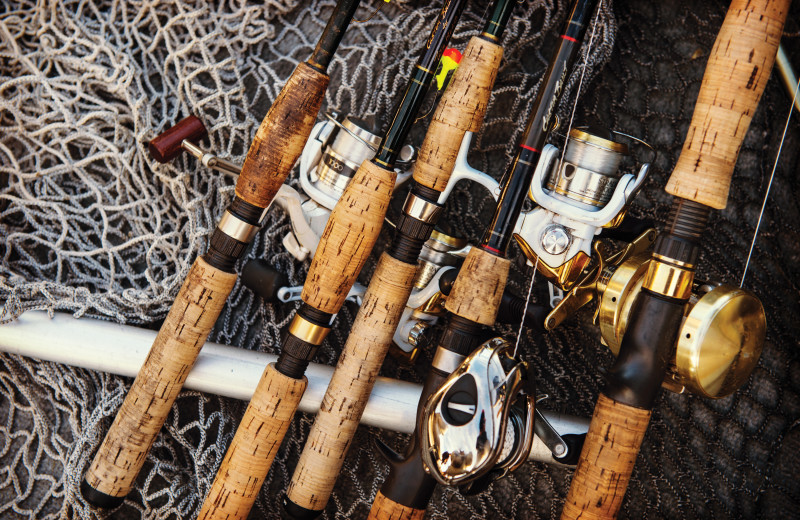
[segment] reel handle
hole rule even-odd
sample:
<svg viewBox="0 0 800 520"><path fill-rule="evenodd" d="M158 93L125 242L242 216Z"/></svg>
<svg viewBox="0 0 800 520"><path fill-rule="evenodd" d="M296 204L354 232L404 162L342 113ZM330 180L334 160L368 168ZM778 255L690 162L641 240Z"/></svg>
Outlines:
<svg viewBox="0 0 800 520"><path fill-rule="evenodd" d="M561 519L575 519L582 518L595 520L616 518L622 504L640 447L649 423L651 412L623 404L601 394L598 399L590 426L562 513Z"/></svg>
<svg viewBox="0 0 800 520"><path fill-rule="evenodd" d="M236 275L216 269L200 257L195 261L160 330L146 359L81 484L81 490L88 501L99 507L110 508L118 506L130 491L147 455L221 310L236 281Z"/></svg>
<svg viewBox="0 0 800 520"><path fill-rule="evenodd" d="M197 142L204 138L208 135L207 129L201 120L194 115L190 115L157 136L149 142L148 147L149 152L156 161L163 164L172 160L178 156L182 150L182 142L185 140L192 142Z"/></svg>
<svg viewBox="0 0 800 520"><path fill-rule="evenodd" d="M728 11L709 58L684 146L666 188L667 193L718 209L726 208L731 179L739 152L751 120L770 75L777 51L790 0L762 0L758 1L734 0Z"/></svg>
<svg viewBox="0 0 800 520"><path fill-rule="evenodd" d="M461 142L466 132L477 132L482 124L493 86L503 54L503 47L476 36L471 38L463 54L461 62L443 96L436 110L421 147L414 169L413 177L415 182L440 192L445 189L456 162Z"/></svg>
<svg viewBox="0 0 800 520"><path fill-rule="evenodd" d="M329 79L327 75L313 68L305 62L301 62L296 68L265 116L257 131L246 156L235 190L236 195L245 201L260 208L268 207L300 156L313 127L320 109Z"/></svg>

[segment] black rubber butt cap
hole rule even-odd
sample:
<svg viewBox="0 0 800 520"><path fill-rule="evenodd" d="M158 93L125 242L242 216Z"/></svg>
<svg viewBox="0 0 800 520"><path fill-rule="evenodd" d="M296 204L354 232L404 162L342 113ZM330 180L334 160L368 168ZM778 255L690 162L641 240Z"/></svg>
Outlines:
<svg viewBox="0 0 800 520"><path fill-rule="evenodd" d="M282 498L282 502L284 510L284 517L296 520L311 520L316 518L324 511L310 510L298 505L293 502L284 494Z"/></svg>
<svg viewBox="0 0 800 520"><path fill-rule="evenodd" d="M81 481L80 489L81 493L88 503L96 507L104 509L113 509L121 505L124 501L125 497L118 497L109 495L99 491L90 486L85 479Z"/></svg>

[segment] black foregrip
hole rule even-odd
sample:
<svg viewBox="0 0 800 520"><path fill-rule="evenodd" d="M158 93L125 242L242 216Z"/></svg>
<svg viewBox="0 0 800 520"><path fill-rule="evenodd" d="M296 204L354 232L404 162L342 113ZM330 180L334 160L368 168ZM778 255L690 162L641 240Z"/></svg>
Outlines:
<svg viewBox="0 0 800 520"><path fill-rule="evenodd" d="M496 322L506 324L518 324L522 321L523 312L525 317L524 326L533 330L539 333L545 333L544 323L549 311L545 306L528 302L524 299L506 290L503 294L499 308Z"/></svg>
<svg viewBox="0 0 800 520"><path fill-rule="evenodd" d="M681 324L685 301L669 299L643 289L637 297L630 314L631 318L622 341L619 354L607 375L607 384L604 394L618 402L641 409L652 409L667 370Z"/></svg>
<svg viewBox="0 0 800 520"><path fill-rule="evenodd" d="M380 490L383 495L394 502L403 506L422 510L426 509L437 483L430 475L425 472L421 456L421 449L415 432L404 456L390 460L391 467L389 475ZM417 411L417 425L421 420L420 416L428 398L435 393L449 375L436 369L431 369L424 384Z"/></svg>

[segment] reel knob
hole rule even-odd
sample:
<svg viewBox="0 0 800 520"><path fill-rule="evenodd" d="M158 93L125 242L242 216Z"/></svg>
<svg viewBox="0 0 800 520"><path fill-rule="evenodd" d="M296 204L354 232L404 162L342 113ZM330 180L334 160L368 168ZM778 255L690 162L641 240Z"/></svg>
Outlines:
<svg viewBox="0 0 800 520"><path fill-rule="evenodd" d="M166 163L172 160L179 155L182 150L182 142L185 140L194 143L199 141L208 135L207 129L198 117L190 115L157 136L149 142L148 149L152 157L161 164Z"/></svg>

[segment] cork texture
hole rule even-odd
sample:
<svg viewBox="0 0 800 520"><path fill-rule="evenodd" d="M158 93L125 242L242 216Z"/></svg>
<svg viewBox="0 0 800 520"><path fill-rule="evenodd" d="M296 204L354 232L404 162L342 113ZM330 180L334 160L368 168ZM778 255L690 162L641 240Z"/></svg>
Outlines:
<svg viewBox="0 0 800 520"><path fill-rule="evenodd" d="M445 307L448 311L477 323L489 326L494 326L499 306L507 280L510 267L510 260L498 257L478 248L472 248L468 254L462 266L452 289L445 303Z"/></svg>
<svg viewBox="0 0 800 520"><path fill-rule="evenodd" d="M790 0L763 0L757 1L735 0L731 5L711 52L683 149L666 188L670 194L695 201L720 210L726 207L731 179L742 143L769 77L776 54Z"/></svg>
<svg viewBox="0 0 800 520"><path fill-rule="evenodd" d="M616 518L622 504L638 453L650 419L651 412L619 403L601 394L598 399L590 426L570 488L561 517L563 519L582 519L587 520Z"/></svg>
<svg viewBox="0 0 800 520"><path fill-rule="evenodd" d="M384 253L381 257L331 380L293 476L287 494L291 501L307 509L321 511L327 503L384 359L392 342L393 336L410 295L417 266L404 263Z"/></svg>
<svg viewBox="0 0 800 520"><path fill-rule="evenodd" d="M422 520L425 515L425 510L419 510L403 506L392 501L379 492L377 493L368 517L369 520Z"/></svg>
<svg viewBox="0 0 800 520"><path fill-rule="evenodd" d="M468 43L459 66L439 103L424 140L413 173L414 180L420 184L439 191L443 191L449 180L464 134L468 131L476 132L482 124L493 86L503 54L503 47L474 36Z"/></svg>
<svg viewBox="0 0 800 520"><path fill-rule="evenodd" d="M236 195L249 203L265 209L271 202L302 152L304 146L310 135L323 100L329 77L315 70L305 63L300 63L291 76L268 111L257 131L248 152L235 188Z"/></svg>
<svg viewBox="0 0 800 520"><path fill-rule="evenodd" d="M332 314L338 313L372 249L381 230L396 178L395 172L381 168L369 161L364 161L356 173L333 210L319 243L301 294L302 300L316 309Z"/></svg>
<svg viewBox="0 0 800 520"><path fill-rule="evenodd" d="M199 520L220 519L245 519L251 510L275 456L307 386L307 378L298 380L280 374L272 362L266 368L244 415L198 516Z"/></svg>
<svg viewBox="0 0 800 520"><path fill-rule="evenodd" d="M122 497L129 493L153 443L163 424L227 298L237 279L235 274L223 272L209 265L201 257L195 261L169 312L148 355L85 477L88 484L96 490L111 496Z"/></svg>

